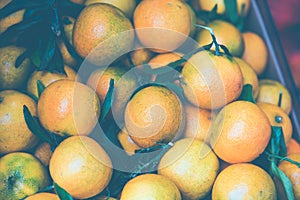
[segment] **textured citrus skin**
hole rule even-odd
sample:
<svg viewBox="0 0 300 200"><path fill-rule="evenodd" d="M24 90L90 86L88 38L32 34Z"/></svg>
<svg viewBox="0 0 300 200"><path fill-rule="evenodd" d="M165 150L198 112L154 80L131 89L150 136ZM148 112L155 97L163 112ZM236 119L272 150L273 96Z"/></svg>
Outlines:
<svg viewBox="0 0 300 200"><path fill-rule="evenodd" d="M286 145L287 147L292 135L293 130L291 120L287 114L279 107L273 104L260 102L256 104L260 107L259 108L263 110L267 116L272 126L275 126L282 127L282 129Z"/></svg>
<svg viewBox="0 0 300 200"><path fill-rule="evenodd" d="M273 181L269 174L259 167L255 165L247 163L242 163L240 164L234 164L229 166L222 171L220 173L217 177L212 190L212 200L225 199L247 199L266 200L264 199L272 200L276 200L277 198L274 182Z"/></svg>
<svg viewBox="0 0 300 200"><path fill-rule="evenodd" d="M220 20L215 20L206 25L213 29L216 38L218 43L226 46L232 55L235 56L239 57L243 55L244 47L244 43L242 35L238 29L233 25L228 22ZM196 38L196 41L198 41L199 45L202 46L212 43L212 39L209 31L205 29L201 29L198 34ZM213 45L212 49L215 50L215 46Z"/></svg>
<svg viewBox="0 0 300 200"><path fill-rule="evenodd" d="M180 140L176 142L172 148L163 156L159 164L158 169L158 173L162 175L167 177L175 183L185 199L200 199L204 197L208 194L211 189L218 172L219 168L219 162L217 157L210 148L210 147L203 142L197 139L190 138L186 138Z"/></svg>
<svg viewBox="0 0 300 200"><path fill-rule="evenodd" d="M300 153L300 145L295 139L291 138L287 146L287 154L298 153Z"/></svg>
<svg viewBox="0 0 300 200"><path fill-rule="evenodd" d="M38 114L40 121L44 128L56 134L63 135L87 135L93 130L97 123L98 118L100 114L100 102L96 94L92 89L85 85L81 83L65 79L63 79L54 82L47 87L42 93L38 102Z"/></svg>
<svg viewBox="0 0 300 200"><path fill-rule="evenodd" d="M206 109L216 109L220 108L238 98L242 90L243 86L243 77L240 68L236 62L232 60L225 56L216 56L213 52L207 51L202 51L196 54L195 54L187 61L182 70L182 85L186 98L193 104L199 107Z"/></svg>
<svg viewBox="0 0 300 200"><path fill-rule="evenodd" d="M36 147L34 154L34 156L40 160L44 165L44 166L48 166L50 161L50 159L52 155L52 150L50 144L46 142L44 142L40 144Z"/></svg>
<svg viewBox="0 0 300 200"><path fill-rule="evenodd" d="M143 89L136 93L128 103L125 110L125 125L129 135L136 144L142 147L149 147L154 145L160 142L168 142L172 140L175 136L180 134L184 126L183 122L184 118L183 109L180 101L178 97L170 90L166 88L159 86L150 86Z"/></svg>
<svg viewBox="0 0 300 200"><path fill-rule="evenodd" d="M85 199L96 195L102 191L106 187L109 182L111 178L112 172L112 165L111 161L109 157L102 147L94 140L86 136L73 136L64 140L54 151L50 161L49 168L51 176L58 185L63 188L68 192L75 198Z"/></svg>
<svg viewBox="0 0 300 200"><path fill-rule="evenodd" d="M120 200L130 200L137 199L150 200L154 199L175 200L181 200L181 196L179 191L175 184L172 181L165 177L160 175L154 174L145 174L136 177L130 180L124 187L121 194Z"/></svg>
<svg viewBox="0 0 300 200"><path fill-rule="evenodd" d="M48 193L42 192L43 193L38 193L30 196L25 199L26 200L60 200L58 196L58 195L52 193Z"/></svg>
<svg viewBox="0 0 300 200"><path fill-rule="evenodd" d="M21 199L28 196L33 194L47 187L50 183L48 174L45 167L33 156L27 153L16 152L8 154L0 158L0 199Z"/></svg>
<svg viewBox="0 0 300 200"><path fill-rule="evenodd" d="M179 47L187 38L190 32L191 26L191 16L188 8L184 2L180 0L145 0L138 4L135 10L133 19L136 30L137 35L140 41L144 46L153 48L152 50L156 52L164 52L171 51Z"/></svg>
<svg viewBox="0 0 300 200"><path fill-rule="evenodd" d="M142 148L140 147L136 144L133 141L130 137L125 129L121 130L118 134L118 136L117 136L119 141L122 146L122 147L127 154L129 155L133 155L137 149L138 150Z"/></svg>
<svg viewBox="0 0 300 200"><path fill-rule="evenodd" d="M222 109L218 114L212 125L210 140L210 143L215 153L223 160L229 163L233 163L250 162L256 158L263 152L267 145L269 141L271 134L271 126L268 118L264 112L256 105L252 103L245 101L236 101L230 104L229 104Z"/></svg>
<svg viewBox="0 0 300 200"><path fill-rule="evenodd" d="M28 96L24 94L14 90L5 90L0 92L0 154L18 151L28 150L33 147L37 143L38 139L29 129L25 121L23 110L23 106L26 105L33 116L36 116L36 104L34 100Z"/></svg>
<svg viewBox="0 0 300 200"><path fill-rule="evenodd" d="M133 42L134 36L133 28L131 23L129 19L125 17L122 11L115 7L108 4L96 3L85 7L81 12L76 21L73 32L73 44L78 54L84 58L92 51L94 52L87 57L93 64L103 66L110 63L120 56L119 54L127 52L131 47Z"/></svg>
<svg viewBox="0 0 300 200"><path fill-rule="evenodd" d="M266 67L268 58L268 51L266 45L264 41L260 36L255 33L251 32L246 32L242 34L245 45L244 52L242 56L243 59L250 64L254 70L258 75L263 73Z"/></svg>

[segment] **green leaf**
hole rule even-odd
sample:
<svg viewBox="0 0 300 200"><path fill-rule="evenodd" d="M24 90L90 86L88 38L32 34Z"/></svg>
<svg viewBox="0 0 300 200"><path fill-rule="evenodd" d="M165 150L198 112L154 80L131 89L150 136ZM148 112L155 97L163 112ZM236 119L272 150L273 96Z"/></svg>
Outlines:
<svg viewBox="0 0 300 200"><path fill-rule="evenodd" d="M55 37L53 34L50 34L50 36L48 42L43 50L43 54L41 62L42 63L38 66L39 70L44 70L49 64L53 57L55 53L56 46Z"/></svg>
<svg viewBox="0 0 300 200"><path fill-rule="evenodd" d="M228 48L224 45L219 45L220 47L229 58L232 59L233 57L230 52Z"/></svg>
<svg viewBox="0 0 300 200"><path fill-rule="evenodd" d="M109 88L104 101L101 111L100 123L105 119L111 108L114 100L114 79L110 79Z"/></svg>
<svg viewBox="0 0 300 200"><path fill-rule="evenodd" d="M25 120L26 123L30 131L39 138L44 141L48 143L52 146L56 145L51 139L49 134L40 124L37 117L33 117L28 108L26 105L23 105L23 112Z"/></svg>
<svg viewBox="0 0 300 200"><path fill-rule="evenodd" d="M31 54L30 58L33 64L37 67L39 67L41 64L41 52L37 50L35 51Z"/></svg>
<svg viewBox="0 0 300 200"><path fill-rule="evenodd" d="M57 194L61 200L73 200L72 196L65 190L62 188L56 183L54 183L54 187Z"/></svg>
<svg viewBox="0 0 300 200"><path fill-rule="evenodd" d="M253 91L252 86L251 84L247 84L243 86L243 89L241 94L239 98L239 100L242 100L254 103L256 103L256 102L253 96Z"/></svg>
<svg viewBox="0 0 300 200"><path fill-rule="evenodd" d="M226 11L225 12L227 16L231 22L231 23L235 24L237 23L239 19L238 12L237 1L235 0L224 0L225 7Z"/></svg>
<svg viewBox="0 0 300 200"><path fill-rule="evenodd" d="M39 80L37 80L37 88L38 92L38 96L39 98L41 94L45 89L46 88L43 83Z"/></svg>
<svg viewBox="0 0 300 200"><path fill-rule="evenodd" d="M218 8L218 4L215 4L215 5L211 11L209 12L208 17L209 21L211 21L217 18L218 14L217 13Z"/></svg>

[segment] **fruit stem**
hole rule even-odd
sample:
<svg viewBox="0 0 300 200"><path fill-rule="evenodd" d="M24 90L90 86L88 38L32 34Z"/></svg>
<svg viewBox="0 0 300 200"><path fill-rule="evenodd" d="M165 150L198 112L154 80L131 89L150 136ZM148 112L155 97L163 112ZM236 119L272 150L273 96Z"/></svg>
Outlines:
<svg viewBox="0 0 300 200"><path fill-rule="evenodd" d="M216 53L214 53L218 56L221 56L220 49L220 47L216 39L213 29L209 27L197 24L193 24L197 27L199 27L205 29L209 31L213 41L214 46L215 44L215 49Z"/></svg>
<svg viewBox="0 0 300 200"><path fill-rule="evenodd" d="M275 115L275 119L276 123L282 123L283 118L282 117L277 115L276 117Z"/></svg>
<svg viewBox="0 0 300 200"><path fill-rule="evenodd" d="M271 158L275 158L281 160L279 161L284 161L282 160L289 162L298 166L299 167L300 167L300 163L291 159L287 157L284 157L268 153L266 154Z"/></svg>
<svg viewBox="0 0 300 200"><path fill-rule="evenodd" d="M281 107L282 101L282 94L283 96L282 91L280 91L279 94L278 105L277 103L278 107Z"/></svg>

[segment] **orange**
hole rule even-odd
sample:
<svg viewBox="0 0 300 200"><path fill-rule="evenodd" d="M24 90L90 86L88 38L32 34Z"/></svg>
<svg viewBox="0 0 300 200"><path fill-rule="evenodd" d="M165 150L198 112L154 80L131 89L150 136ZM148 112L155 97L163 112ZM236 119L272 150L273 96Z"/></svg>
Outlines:
<svg viewBox="0 0 300 200"><path fill-rule="evenodd" d="M287 154L298 153L300 153L300 145L295 139L291 138L287 145Z"/></svg>
<svg viewBox="0 0 300 200"><path fill-rule="evenodd" d="M25 9L20 9L22 10L19 10L0 20L0 34L7 30L10 26L14 25L21 22L23 20L24 12L25 14ZM1 0L0 3L0 9L4 8L5 6L9 4L12 0Z"/></svg>
<svg viewBox="0 0 300 200"><path fill-rule="evenodd" d="M123 123L124 119L124 113L126 104L134 90L138 87L137 80L136 76L132 72L128 72L124 69L120 67L116 66L111 66L105 69L98 69L92 72L86 84L95 90L102 104L104 102L106 95L108 91L111 79L114 79L114 99L112 107L112 110L115 120L120 123Z"/></svg>
<svg viewBox="0 0 300 200"><path fill-rule="evenodd" d="M181 200L181 196L179 191L175 184L167 178L163 176L155 174L145 174L136 177L130 180L124 187L121 194L120 200L142 199L147 200L153 199L176 200Z"/></svg>
<svg viewBox="0 0 300 200"><path fill-rule="evenodd" d="M175 142L174 146L163 156L159 164L158 169L158 173L162 175L167 177L175 183L180 191L184 199L200 199L204 197L208 194L212 187L218 171L219 167L219 162L216 155L213 152L208 145L198 139L186 138Z"/></svg>
<svg viewBox="0 0 300 200"><path fill-rule="evenodd" d="M29 59L27 58L23 61L21 65L17 68L15 66L16 61L18 57L22 54L23 54L26 49L20 47L14 46L8 46L0 48L0 90L11 89L16 89L21 90L23 89L28 77L32 71L31 68L32 66Z"/></svg>
<svg viewBox="0 0 300 200"><path fill-rule="evenodd" d="M97 123L100 112L100 103L98 98L96 94L92 89L85 85L80 83L65 79L63 79L54 82L47 87L42 93L38 102L38 116L41 123L44 128L56 134L64 136L67 135L87 135L93 130Z"/></svg>
<svg viewBox="0 0 300 200"><path fill-rule="evenodd" d="M181 103L179 99L174 92L164 87L158 86L149 86L142 89L136 93L128 103L125 110L125 126L130 136L134 142L138 145L142 147L150 147L158 143L166 143L170 142L173 138L181 133L183 127L184 113Z"/></svg>
<svg viewBox="0 0 300 200"><path fill-rule="evenodd" d="M34 156L40 160L46 167L47 165L48 167L49 163L52 153L51 147L49 143L44 142L37 146L37 147L34 153Z"/></svg>
<svg viewBox="0 0 300 200"><path fill-rule="evenodd" d="M291 182L293 187L293 191L294 193L295 199L299 199L300 197L300 184L299 180L300 174L300 167L290 162L284 160L280 162L278 166L287 176ZM300 162L300 153L294 153L292 154L288 154L287 157L292 160L298 162Z"/></svg>
<svg viewBox="0 0 300 200"><path fill-rule="evenodd" d="M261 168L255 165L247 163L242 163L240 164L234 164L229 166L222 171L220 173L217 177L212 190L212 200L223 199L251 199L262 200L266 199L271 200L276 200L277 198L275 186L273 181L269 174Z"/></svg>
<svg viewBox="0 0 300 200"><path fill-rule="evenodd" d="M89 61L96 65L104 66L109 64L121 55L128 52L133 44L134 36L133 28L131 23L129 19L125 17L122 11L115 7L108 4L100 3L96 3L85 7L81 12L78 17L75 24L73 32L73 44L77 52L80 56L84 58L88 56Z"/></svg>
<svg viewBox="0 0 300 200"><path fill-rule="evenodd" d="M259 90L258 95L256 99L257 102L263 102L270 103L276 105L278 105L279 99L279 94L282 93L281 108L288 114L289 114L292 108L292 99L289 92L286 88L285 86L284 86L280 83L278 81L266 79L261 79L259 82Z"/></svg>
<svg viewBox="0 0 300 200"><path fill-rule="evenodd" d="M250 64L250 65L258 75L262 74L264 71L266 67L268 58L268 51L266 45L264 41L258 34L251 32L246 32L241 35L243 35L244 45L244 52L242 56L242 57L246 62Z"/></svg>
<svg viewBox="0 0 300 200"><path fill-rule="evenodd" d="M264 112L256 105L252 103L245 101L236 101L230 104L229 104L222 109L218 114L216 118L213 123L211 131L210 143L215 153L223 160L229 163L233 163L250 162L257 158L264 150L268 144L271 134L271 126L268 118Z"/></svg>
<svg viewBox="0 0 300 200"><path fill-rule="evenodd" d="M27 91L36 97L38 97L37 80L41 81L42 84L46 87L52 83L58 80L65 79L74 80L77 78L77 74L76 73L73 69L66 65L64 67L66 74L54 73L47 71L34 71L29 78L29 79L27 83Z"/></svg>
<svg viewBox="0 0 300 200"><path fill-rule="evenodd" d="M0 92L0 154L18 151L28 150L32 148L37 143L38 139L29 129L25 121L23 111L23 106L26 105L33 116L36 116L36 105L35 101L28 96L24 94L17 91L11 90L5 90Z"/></svg>
<svg viewBox="0 0 300 200"><path fill-rule="evenodd" d="M53 154L50 161L49 168L52 179L61 187L65 189L73 198L88 198L96 195L104 189L110 181L112 173L112 166L110 158L101 146L94 140L86 136L73 136L66 139L58 145Z"/></svg>
<svg viewBox="0 0 300 200"><path fill-rule="evenodd" d="M213 29L216 39L219 44L225 45L233 56L235 56L239 57L243 54L244 48L244 43L242 35L240 31L233 25L228 22L221 20L215 20L206 25L207 26ZM211 43L212 39L211 35L209 31L205 29L199 29L199 32L196 38L196 41L200 44L198 45L203 46ZM215 49L214 44L212 48L213 50Z"/></svg>
<svg viewBox="0 0 300 200"><path fill-rule="evenodd" d="M235 61L228 57L224 55L220 56L215 55L214 52L208 51L202 51L195 54L187 61L182 70L182 85L186 98L193 104L204 109L218 109L231 102L238 98L242 90L243 86L243 80L242 73L239 66Z"/></svg>
<svg viewBox="0 0 300 200"><path fill-rule="evenodd" d="M125 15L129 18L132 18L134 10L136 5L136 1L134 0L128 0L124 1L116 0L86 0L85 5L89 5L95 3L106 3L114 6L118 8L122 11L123 11Z"/></svg>
<svg viewBox="0 0 300 200"><path fill-rule="evenodd" d="M60 200L60 197L59 199L58 195L52 193L40 192L42 193L38 193L30 196L25 199L26 200Z"/></svg>
<svg viewBox="0 0 300 200"><path fill-rule="evenodd" d="M130 57L132 61L132 64L135 66L143 65L144 63L148 63L148 62L153 56L153 52L151 51L147 48L142 47L140 44L137 44L134 51L130 52Z"/></svg>
<svg viewBox="0 0 300 200"><path fill-rule="evenodd" d="M197 22L197 17L195 12L191 6L187 3L186 4L187 8L188 7L190 13L191 21L190 37L193 37L196 31L196 26L194 26Z"/></svg>
<svg viewBox="0 0 300 200"><path fill-rule="evenodd" d="M44 189L49 186L50 182L48 174L46 168L33 156L31 154L19 152L10 153L0 158L0 199L6 200L11 199L22 199L39 191L40 190Z"/></svg>
<svg viewBox="0 0 300 200"><path fill-rule="evenodd" d="M209 138L208 137L209 131L211 127L211 125L216 115L212 112L208 110L206 110L187 104L183 106L185 111L186 117L186 124L184 132L184 137L187 137L196 138L203 141L207 142Z"/></svg>
<svg viewBox="0 0 300 200"><path fill-rule="evenodd" d="M261 103L257 103L257 104L261 110L262 109L269 119L270 122L272 126L275 126L282 127L282 131L284 136L285 143L287 146L292 136L293 129L292 126L291 120L287 114L279 107L273 104L260 102Z"/></svg>
<svg viewBox="0 0 300 200"><path fill-rule="evenodd" d="M67 48L67 47L64 41L59 39L58 38L57 44L60 51L62 55L64 63L70 66L75 67L78 63L78 62L71 54Z"/></svg>
<svg viewBox="0 0 300 200"><path fill-rule="evenodd" d="M179 47L187 38L190 32L191 28L191 17L189 9L183 1L179 0L144 0L139 3L134 12L133 20L137 35L140 41L144 46L152 48L153 51L158 52L165 52L172 51Z"/></svg>
<svg viewBox="0 0 300 200"><path fill-rule="evenodd" d="M72 45L72 40L73 30L76 19L69 16L63 16L62 20L63 24L63 28L64 30L65 36L68 42Z"/></svg>
<svg viewBox="0 0 300 200"><path fill-rule="evenodd" d="M128 155L133 155L137 149L138 150L142 148L140 147L136 144L133 141L130 137L125 129L121 130L118 134L118 136L117 136L120 143L125 151Z"/></svg>
<svg viewBox="0 0 300 200"><path fill-rule="evenodd" d="M258 93L259 86L259 82L258 77L256 73L250 65L243 60L239 58L235 57L234 59L238 64L240 67L241 71L243 75L243 81L244 85L248 84L252 85L253 92L253 96L254 98L257 97Z"/></svg>
<svg viewBox="0 0 300 200"><path fill-rule="evenodd" d="M209 0L211 1L203 0L196 0L194 1L198 1L199 5L201 9L207 11L211 11L216 4L217 4L218 7L217 12L219 14L224 14L226 9L225 5L224 0ZM237 1L238 14L241 15L242 7L243 3L245 6L244 15L247 15L251 2L250 0L237 0L236 3Z"/></svg>

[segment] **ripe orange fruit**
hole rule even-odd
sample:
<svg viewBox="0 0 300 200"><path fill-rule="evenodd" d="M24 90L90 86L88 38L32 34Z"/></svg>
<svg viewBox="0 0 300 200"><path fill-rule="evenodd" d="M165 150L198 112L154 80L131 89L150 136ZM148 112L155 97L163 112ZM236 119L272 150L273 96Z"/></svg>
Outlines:
<svg viewBox="0 0 300 200"><path fill-rule="evenodd" d="M40 160L45 166L48 166L49 164L50 159L52 155L52 151L49 143L44 142L37 146L37 147L34 153L34 156Z"/></svg>
<svg viewBox="0 0 300 200"><path fill-rule="evenodd" d="M67 75L58 73L52 73L48 71L34 71L29 78L29 79L27 82L27 91L33 95L37 97L38 97L37 80L40 80L42 84L46 87L53 82L63 79L76 80L77 76L76 72L71 68L65 64L64 69Z"/></svg>
<svg viewBox="0 0 300 200"><path fill-rule="evenodd" d="M0 34L7 30L10 26L14 25L21 22L23 20L24 12L25 14L25 9L21 9L21 10L14 12L8 16L0 20ZM0 3L0 9L4 8L5 6L9 4L12 0L1 0Z"/></svg>
<svg viewBox="0 0 300 200"><path fill-rule="evenodd" d="M248 84L252 85L253 92L253 96L254 98L257 97L258 93L259 86L259 82L258 77L256 73L250 65L243 60L239 58L235 57L234 59L238 64L240 67L241 71L243 75L243 81L244 85Z"/></svg>
<svg viewBox="0 0 300 200"><path fill-rule="evenodd" d="M104 66L110 63L120 56L118 54L123 54L128 52L133 44L134 36L133 28L131 23L129 19L125 17L122 11L115 7L108 4L100 3L96 3L85 7L81 12L78 17L75 24L73 32L73 44L77 52L80 56L84 58L88 56L89 61L96 65Z"/></svg>
<svg viewBox="0 0 300 200"><path fill-rule="evenodd" d="M299 199L300 197L300 181L299 183L300 170L299 166L296 165L290 162L284 160L280 162L278 166L287 176L290 180L292 184L294 193L295 199ZM297 162L300 162L300 153L296 153L292 154L288 154L287 157Z"/></svg>
<svg viewBox="0 0 300 200"><path fill-rule="evenodd" d="M158 173L169 178L171 180L176 184L182 195L186 199L199 199L204 197L208 194L211 189L219 168L219 162L217 157L210 148L210 147L203 142L197 139L187 138L175 142L174 146L163 156L159 164L158 169Z"/></svg>
<svg viewBox="0 0 300 200"><path fill-rule="evenodd" d="M268 58L268 51L266 45L264 41L258 34L251 32L246 32L242 34L244 42L244 52L242 56L243 60L250 64L250 65L258 75L262 74L264 71L266 67Z"/></svg>
<svg viewBox="0 0 300 200"><path fill-rule="evenodd" d="M137 143L136 145L130 137L126 130L124 129L122 130L118 133L118 136L117 136L120 143L125 151L128 155L133 155L137 149L138 150L142 148L137 145Z"/></svg>
<svg viewBox="0 0 300 200"><path fill-rule="evenodd" d="M275 186L273 181L269 174L259 167L255 165L248 163L242 163L238 164L234 164L229 166L222 171L220 173L217 177L212 190L212 200L223 199L261 199L276 200L277 198Z"/></svg>
<svg viewBox="0 0 300 200"><path fill-rule="evenodd" d="M287 145L287 154L298 153L300 153L300 145L295 139L291 138Z"/></svg>
<svg viewBox="0 0 300 200"><path fill-rule="evenodd" d="M100 112L100 103L98 98L96 94L92 89L85 85L80 83L65 79L63 79L54 82L47 87L46 88L41 95L38 102L38 116L43 127L53 133L64 136L67 135L87 135L93 130L97 123Z"/></svg>
<svg viewBox="0 0 300 200"><path fill-rule="evenodd" d="M18 151L28 150L32 148L37 143L38 139L29 129L25 121L23 113L23 105L26 105L33 116L36 116L36 105L35 101L28 96L24 94L17 91L11 90L5 90L0 92L0 154Z"/></svg>
<svg viewBox="0 0 300 200"><path fill-rule="evenodd" d="M136 93L128 103L125 110L125 126L130 136L134 142L138 145L142 147L150 147L160 142L165 143L170 142L173 138L181 133L183 127L184 113L181 103L179 99L174 92L164 87L158 86L149 86L142 89ZM149 96L151 99L150 101Z"/></svg>
<svg viewBox="0 0 300 200"><path fill-rule="evenodd" d="M213 29L216 38L218 43L226 46L232 55L235 56L239 57L243 54L244 48L244 43L242 35L240 31L233 25L228 22L221 20L215 20L206 25ZM203 46L211 43L212 39L211 35L209 31L205 29L200 29L200 30L196 38L196 41L200 44L198 45ZM215 49L214 44L212 48L213 50Z"/></svg>
<svg viewBox="0 0 300 200"><path fill-rule="evenodd" d="M163 176L155 174L143 174L145 175L140 175L132 179L128 182L127 182L122 191L121 195L120 200L143 199L153 199L176 200L181 200L181 196L179 191L175 184L167 178Z"/></svg>
<svg viewBox="0 0 300 200"><path fill-rule="evenodd" d="M227 105L219 112L212 125L210 143L215 153L223 160L229 163L251 162L259 156L264 150L268 144L271 134L271 126L268 118L264 112L256 105L252 103L245 101L236 101L232 103Z"/></svg>
<svg viewBox="0 0 300 200"><path fill-rule="evenodd" d="M183 106L185 111L186 117L186 124L184 132L184 137L196 138L203 141L208 142L209 138L208 137L212 122L214 119L216 115L212 112L208 110L206 110L187 104Z"/></svg>
<svg viewBox="0 0 300 200"><path fill-rule="evenodd" d="M152 51L151 51L147 48L142 47L140 44L137 44L134 51L130 52L130 57L132 61L133 65L137 67L137 66L142 65L145 63L149 63L148 62L153 56L154 55Z"/></svg>
<svg viewBox="0 0 300 200"><path fill-rule="evenodd" d="M281 105L280 107L288 114L289 114L292 108L292 100L289 92L286 88L285 86L284 86L280 83L278 81L266 79L261 79L259 82L259 90L258 95L256 99L257 102L263 102L270 103L276 105L278 105L279 99L279 95L281 91L282 93L282 98Z"/></svg>
<svg viewBox="0 0 300 200"><path fill-rule="evenodd" d="M64 32L65 34L65 36L68 42L72 45L73 41L72 43L73 32L74 26L76 19L69 16L63 16L62 20Z"/></svg>
<svg viewBox="0 0 300 200"><path fill-rule="evenodd" d="M27 57L18 68L15 67L15 63L17 59L20 55L24 53L25 49L20 47L14 46L7 46L0 49L0 90L11 89L16 89L21 90L23 89L28 77L32 71L30 61Z"/></svg>
<svg viewBox="0 0 300 200"><path fill-rule="evenodd" d="M52 179L61 187L65 189L73 198L88 198L96 195L104 189L110 181L112 173L112 164L110 158L101 146L94 140L86 136L73 136L66 139L58 145L53 154L50 161L49 168Z"/></svg>
<svg viewBox="0 0 300 200"><path fill-rule="evenodd" d="M191 28L191 19L190 12L188 8L184 2L180 0L144 0L139 3L134 12L133 22L136 29L136 33L140 41L144 46L152 48L153 51L158 52L165 52L172 51L178 48L187 38L190 32Z"/></svg>
<svg viewBox="0 0 300 200"><path fill-rule="evenodd" d="M0 158L0 199L22 199L39 191L46 188L49 184L49 177L46 168L33 156L31 154L19 152L10 153Z"/></svg>
<svg viewBox="0 0 300 200"><path fill-rule="evenodd" d="M58 195L52 193L40 192L42 193L38 193L30 196L25 199L26 200L60 200L60 197L59 199Z"/></svg>
<svg viewBox="0 0 300 200"><path fill-rule="evenodd" d="M197 17L195 12L193 8L187 3L186 4L187 8L188 7L190 14L191 22L190 37L193 37L196 31L196 26L194 26L197 22Z"/></svg>
<svg viewBox="0 0 300 200"><path fill-rule="evenodd" d="M87 85L94 89L98 96L102 104L104 102L106 95L108 91L111 79L114 79L114 99L112 107L113 114L116 121L122 124L124 123L124 118L125 106L131 95L138 86L136 76L131 72L127 72L124 68L113 66L111 66L105 69L98 69L92 72L87 82Z"/></svg>
<svg viewBox="0 0 300 200"><path fill-rule="evenodd" d="M207 11L211 11L216 4L217 4L218 7L217 12L219 14L224 14L226 9L225 5L224 0L209 0L211 1L203 0L197 0L201 9ZM251 2L250 0L237 0L236 3L237 1L238 14L241 15L242 7L243 3L245 5L244 12L244 17L248 13Z"/></svg>
<svg viewBox="0 0 300 200"><path fill-rule="evenodd" d="M257 103L257 104L261 110L262 109L267 116L272 126L277 126L282 127L282 131L284 136L285 143L287 146L292 136L293 129L292 126L291 120L287 114L279 107L273 104L260 102L261 103Z"/></svg>
<svg viewBox="0 0 300 200"><path fill-rule="evenodd" d="M132 18L134 10L136 6L136 1L134 0L128 0L124 1L116 0L86 0L85 5L88 5L96 3L104 3L112 5L118 8L122 11L124 12L124 13L128 18Z"/></svg>
<svg viewBox="0 0 300 200"><path fill-rule="evenodd" d="M182 85L186 98L193 104L199 107L206 109L218 109L231 102L238 98L242 90L243 86L243 80L242 73L239 66L235 61L228 57L224 55L220 56L215 55L214 52L208 51L202 51L195 54L187 61L182 70Z"/></svg>

